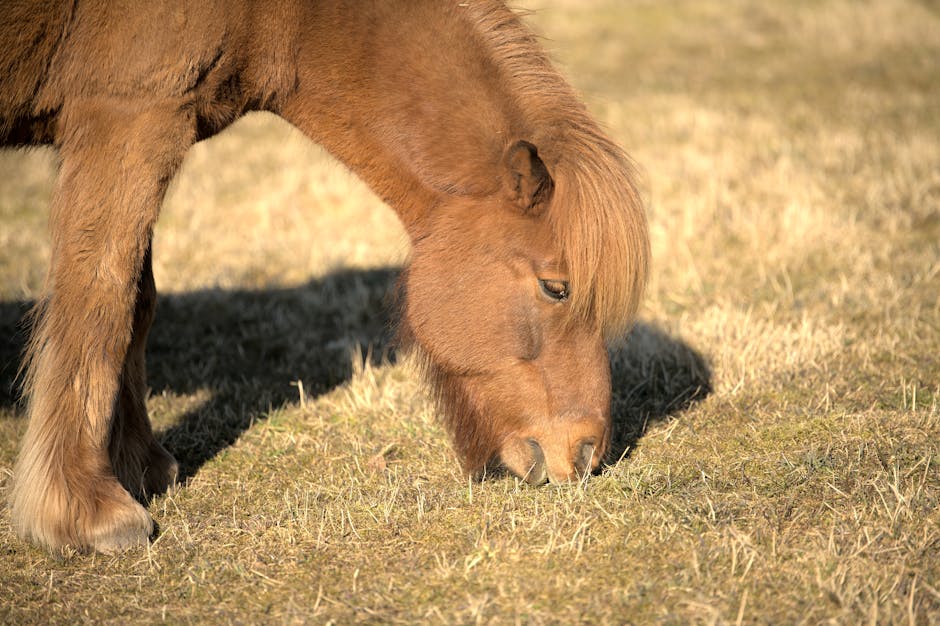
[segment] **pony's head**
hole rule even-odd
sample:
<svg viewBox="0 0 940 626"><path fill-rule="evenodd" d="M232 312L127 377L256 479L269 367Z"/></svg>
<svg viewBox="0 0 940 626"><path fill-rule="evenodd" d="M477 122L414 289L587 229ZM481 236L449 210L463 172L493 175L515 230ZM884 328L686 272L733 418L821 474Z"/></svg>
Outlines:
<svg viewBox="0 0 940 626"><path fill-rule="evenodd" d="M589 170L582 169L580 160L543 160L535 144L516 140L503 151L494 193L450 197L431 212L414 237L413 259L403 278L402 335L419 349L465 469L474 475L498 464L531 483L568 481L597 468L610 441L610 371L605 341L622 334L633 319L646 277L648 250L645 222L624 156L615 150L594 153Z"/></svg>

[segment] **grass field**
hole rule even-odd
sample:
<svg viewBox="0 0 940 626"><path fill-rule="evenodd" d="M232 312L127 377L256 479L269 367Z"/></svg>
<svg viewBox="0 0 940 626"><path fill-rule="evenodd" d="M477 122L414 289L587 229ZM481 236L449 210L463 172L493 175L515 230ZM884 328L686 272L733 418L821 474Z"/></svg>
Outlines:
<svg viewBox="0 0 940 626"><path fill-rule="evenodd" d="M166 202L155 240L155 274L162 296L149 347L150 411L162 438L182 463L184 484L149 506L162 531L148 549L119 556L50 556L15 539L5 507L0 513L0 623L150 622L193 623L395 622L466 623L940 623L940 5L930 0L836 0L772 2L753 0L532 0L530 20L591 109L641 166L652 231L654 272L637 328L627 344L613 350L616 450L608 468L580 486L531 488L510 478L470 482L462 476L433 408L407 360L390 352L386 295L410 247L393 213L319 149L273 116L253 116L192 150ZM55 168L51 151L0 152L0 496L5 500L24 421L10 391L23 338L17 322L40 288L48 256L45 224Z"/></svg>

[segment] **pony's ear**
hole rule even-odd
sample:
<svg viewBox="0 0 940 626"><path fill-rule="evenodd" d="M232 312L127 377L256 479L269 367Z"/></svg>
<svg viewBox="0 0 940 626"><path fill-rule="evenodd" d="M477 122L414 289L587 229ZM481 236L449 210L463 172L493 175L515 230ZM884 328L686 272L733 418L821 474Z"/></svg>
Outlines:
<svg viewBox="0 0 940 626"><path fill-rule="evenodd" d="M510 200L524 212L528 214L537 215L541 213L551 196L554 184L552 179L545 165L538 155L536 147L527 141L518 141L509 147L504 158L505 178L506 191Z"/></svg>

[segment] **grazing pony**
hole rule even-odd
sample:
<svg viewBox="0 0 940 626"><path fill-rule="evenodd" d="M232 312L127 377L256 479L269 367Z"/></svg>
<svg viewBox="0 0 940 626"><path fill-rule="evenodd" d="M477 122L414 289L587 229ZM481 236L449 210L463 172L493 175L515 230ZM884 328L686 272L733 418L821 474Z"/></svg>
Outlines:
<svg viewBox="0 0 940 626"><path fill-rule="evenodd" d="M283 117L346 164L396 211L414 244L411 263L401 278L401 334L420 351L463 468L472 475L499 465L531 483L568 481L596 469L610 438L610 371L605 342L624 333L634 318L648 273L648 234L629 159L597 126L516 15L496 0L189 0L145 2L102 0L6 0L0 22L0 145L55 144L61 161L50 216L52 258L43 294L35 306L24 379L29 424L13 474L12 521L18 535L41 546L112 552L147 543L154 525L141 501L173 484L178 464L154 437L146 412L145 346L156 297L151 265L151 235L165 191L189 146L224 129L247 111L268 110Z"/></svg>

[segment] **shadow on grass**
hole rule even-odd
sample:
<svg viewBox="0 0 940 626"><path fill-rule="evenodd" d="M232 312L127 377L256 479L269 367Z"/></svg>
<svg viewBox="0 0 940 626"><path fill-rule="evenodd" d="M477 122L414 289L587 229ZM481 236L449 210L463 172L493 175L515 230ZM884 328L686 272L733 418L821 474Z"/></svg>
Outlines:
<svg viewBox="0 0 940 626"><path fill-rule="evenodd" d="M298 400L299 390L294 381L302 380L307 397L316 397L346 382L351 375L351 354L360 349L378 363L385 359L394 360L387 294L393 289L398 269L342 271L295 288L251 290L208 290L161 296L148 345L148 371L151 394L150 410L158 429L163 422L172 423L159 436L180 463L183 482L271 410ZM710 392L710 373L701 356L687 345L650 325L639 324L623 347L611 352L613 395L614 434L609 459L615 462L630 452L649 424L676 414ZM11 407L15 400L14 379L26 336L20 321L31 304L26 302L4 302L0 304L0 407ZM163 394L199 394L205 392L206 401L196 403L181 416L167 418Z"/></svg>
<svg viewBox="0 0 940 626"><path fill-rule="evenodd" d="M298 400L299 390L294 381L302 380L305 394L314 398L349 380L352 369L352 354L359 346L377 362L395 357L387 352L392 338L386 294L393 289L399 270L390 268L358 271L341 271L297 287L254 290L203 290L180 294L161 294L147 349L148 383L151 389L150 412L160 439L179 462L182 482L194 474L203 464L231 444L256 421L264 419L271 410ZM12 407L16 400L15 377L27 336L22 320L31 302L0 302L0 407ZM163 395L196 395L180 417L180 399L165 401Z"/></svg>
<svg viewBox="0 0 940 626"><path fill-rule="evenodd" d="M650 425L677 415L712 392L711 371L702 355L684 342L654 326L641 322L636 325L622 348L610 351L612 383L612 406L613 432L606 462L611 465L628 456Z"/></svg>
<svg viewBox="0 0 940 626"><path fill-rule="evenodd" d="M148 376L153 396L208 391L208 400L192 409L161 434L162 442L179 461L182 482L194 474L203 464L231 444L256 421L264 418L271 410L299 400L300 389L295 381L302 381L305 396L315 398L348 381L352 372L352 354L358 349L371 354L375 364L395 356L388 352L393 334L389 321L387 295L393 288L398 275L397 268L339 272L295 288L229 291L215 290L162 297L148 344Z"/></svg>

